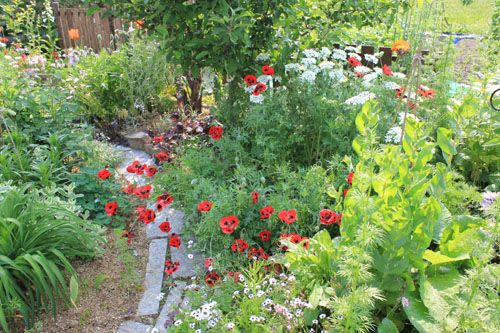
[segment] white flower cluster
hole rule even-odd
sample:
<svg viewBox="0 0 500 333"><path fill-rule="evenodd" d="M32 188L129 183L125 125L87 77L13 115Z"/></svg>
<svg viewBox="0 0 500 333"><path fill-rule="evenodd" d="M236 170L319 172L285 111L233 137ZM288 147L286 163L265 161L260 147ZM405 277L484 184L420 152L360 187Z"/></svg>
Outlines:
<svg viewBox="0 0 500 333"><path fill-rule="evenodd" d="M203 304L201 307L190 312L189 316L193 318L197 321L207 321L207 325L210 329L216 326L221 317L221 311L217 307L217 301L211 301L211 302Z"/></svg>
<svg viewBox="0 0 500 333"><path fill-rule="evenodd" d="M357 106L355 105L361 105L365 104L368 100L375 99L376 97L377 96L373 93L368 91L364 91L359 94L350 98L345 101L345 104Z"/></svg>

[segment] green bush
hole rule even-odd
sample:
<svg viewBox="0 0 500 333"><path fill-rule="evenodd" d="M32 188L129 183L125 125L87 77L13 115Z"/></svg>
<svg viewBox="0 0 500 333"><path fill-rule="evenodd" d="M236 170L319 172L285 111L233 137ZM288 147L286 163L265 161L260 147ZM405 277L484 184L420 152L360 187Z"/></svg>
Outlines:
<svg viewBox="0 0 500 333"><path fill-rule="evenodd" d="M18 318L22 318L27 327L33 324L36 311L41 309L55 313L56 307L62 301L76 301L77 293L77 280L73 269L69 261L77 257L84 258L92 258L97 254L99 241L98 230L89 221L83 220L74 212L65 207L65 203L57 203L43 191L10 189L0 194L0 327L9 333ZM72 281L68 287L68 272Z"/></svg>

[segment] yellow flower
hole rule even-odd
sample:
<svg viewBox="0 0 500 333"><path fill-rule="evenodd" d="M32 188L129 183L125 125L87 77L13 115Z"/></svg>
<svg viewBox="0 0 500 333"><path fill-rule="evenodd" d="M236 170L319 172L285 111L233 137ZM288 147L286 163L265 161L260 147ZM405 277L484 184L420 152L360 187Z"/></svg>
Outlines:
<svg viewBox="0 0 500 333"><path fill-rule="evenodd" d="M410 45L408 41L402 40L397 40L392 44L391 49L391 50L399 53L406 53L409 51L410 47Z"/></svg>

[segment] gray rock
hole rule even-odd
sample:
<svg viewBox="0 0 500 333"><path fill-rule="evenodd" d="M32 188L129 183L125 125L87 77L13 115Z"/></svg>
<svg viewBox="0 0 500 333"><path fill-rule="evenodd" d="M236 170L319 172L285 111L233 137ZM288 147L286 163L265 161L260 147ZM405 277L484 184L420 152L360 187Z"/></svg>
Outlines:
<svg viewBox="0 0 500 333"><path fill-rule="evenodd" d="M175 262L175 261L179 261L179 269L171 275L174 279L179 278L183 278L195 276L197 272L202 271L203 269L203 263L204 259L201 255L197 253L193 253L193 259L189 259L187 254L184 249L171 248L171 260Z"/></svg>
<svg viewBox="0 0 500 333"><path fill-rule="evenodd" d="M180 211L176 210L172 208L166 208L157 214L155 221L147 225L146 229L147 237L150 238L164 238L168 237L169 233L164 233L159 229L159 225L163 222L166 221L170 222L171 228L170 234L171 233L181 234L183 229L184 219L184 213Z"/></svg>
<svg viewBox="0 0 500 333"><path fill-rule="evenodd" d="M116 333L147 333L151 332L152 328L152 327L141 323L130 321L126 321L121 324Z"/></svg>
<svg viewBox="0 0 500 333"><path fill-rule="evenodd" d="M131 149L124 147L119 146L119 151L123 151L123 162L117 167L116 171L119 176L123 177L130 183L134 183L138 185L145 185L148 181L147 177L143 174L144 175L138 175L127 172L126 168L134 161L137 160L142 164L146 164L151 165L155 163L151 156L142 151L138 150Z"/></svg>
<svg viewBox="0 0 500 333"><path fill-rule="evenodd" d="M142 132L138 132L125 135L125 138L129 144L131 148L135 149L142 150L144 149L144 145L149 136L144 132L140 131Z"/></svg>
<svg viewBox="0 0 500 333"><path fill-rule="evenodd" d="M167 298L158 318L156 322L155 328L159 329L161 333L164 332L167 325L167 321L171 320L173 316L178 309L181 302L184 289L186 285L186 282L180 281L176 281L176 286L170 290Z"/></svg>
<svg viewBox="0 0 500 333"><path fill-rule="evenodd" d="M161 292L164 272L164 265L168 243L168 239L156 239L151 241L149 248L149 257L147 265L144 286L145 284L145 291L139 304L137 312L138 316L152 315L159 313L159 295Z"/></svg>

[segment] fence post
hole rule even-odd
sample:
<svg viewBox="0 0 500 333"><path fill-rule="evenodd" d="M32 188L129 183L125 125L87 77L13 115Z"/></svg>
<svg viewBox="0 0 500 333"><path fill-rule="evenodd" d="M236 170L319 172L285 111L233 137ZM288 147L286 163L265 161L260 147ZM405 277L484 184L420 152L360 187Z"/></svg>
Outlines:
<svg viewBox="0 0 500 333"><path fill-rule="evenodd" d="M59 37L59 44L61 48L65 49L68 47L68 43L65 37L66 35L63 30L63 26L61 16L59 4L57 1L52 1L52 6L55 19L58 31Z"/></svg>

